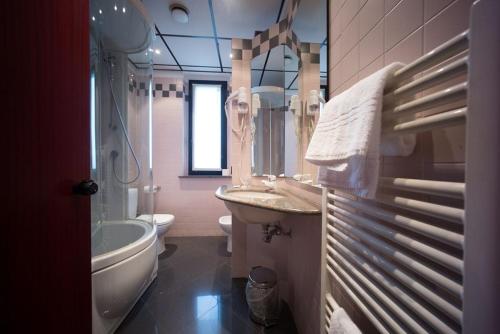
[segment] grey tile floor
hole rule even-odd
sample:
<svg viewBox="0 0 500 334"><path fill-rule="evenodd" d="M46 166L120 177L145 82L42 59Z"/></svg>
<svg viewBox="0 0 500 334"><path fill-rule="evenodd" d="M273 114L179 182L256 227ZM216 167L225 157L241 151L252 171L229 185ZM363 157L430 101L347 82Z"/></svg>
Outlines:
<svg viewBox="0 0 500 334"><path fill-rule="evenodd" d="M279 324L267 329L251 321L248 315L248 307L245 300L245 279L231 279L230 270L230 254L226 252L226 241L224 237L183 237L181 238L166 238L166 251L159 256L158 276L141 298L119 328L116 333L130 333L145 334L154 333L177 334L214 334L223 333L246 334L255 333L276 334L281 333L292 334L297 333L293 319L287 305L283 303L282 312Z"/></svg>

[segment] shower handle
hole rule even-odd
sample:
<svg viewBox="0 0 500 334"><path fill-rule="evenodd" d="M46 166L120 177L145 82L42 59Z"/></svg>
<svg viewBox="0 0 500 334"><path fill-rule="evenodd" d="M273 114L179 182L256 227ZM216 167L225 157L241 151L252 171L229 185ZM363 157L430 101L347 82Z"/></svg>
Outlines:
<svg viewBox="0 0 500 334"><path fill-rule="evenodd" d="M73 187L73 193L79 195L83 195L88 196L97 193L98 189L98 185L93 180L89 179L85 180L83 180L77 184Z"/></svg>

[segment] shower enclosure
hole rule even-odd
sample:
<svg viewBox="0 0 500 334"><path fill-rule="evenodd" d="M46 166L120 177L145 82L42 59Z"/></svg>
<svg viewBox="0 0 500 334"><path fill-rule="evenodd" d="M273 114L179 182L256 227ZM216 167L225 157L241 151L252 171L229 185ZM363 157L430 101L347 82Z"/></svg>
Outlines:
<svg viewBox="0 0 500 334"><path fill-rule="evenodd" d="M152 81L152 54L151 45L153 37L152 27L142 4L137 0L119 1L91 0L90 16L91 30L90 36L91 100L90 118L91 122L91 176L100 189L92 198L91 205L92 287L93 295L93 333L108 333L114 331L156 275L156 228L152 222L153 202L148 190L152 188L152 157L151 153L152 103L151 89ZM142 220L135 219L139 215L146 218Z"/></svg>

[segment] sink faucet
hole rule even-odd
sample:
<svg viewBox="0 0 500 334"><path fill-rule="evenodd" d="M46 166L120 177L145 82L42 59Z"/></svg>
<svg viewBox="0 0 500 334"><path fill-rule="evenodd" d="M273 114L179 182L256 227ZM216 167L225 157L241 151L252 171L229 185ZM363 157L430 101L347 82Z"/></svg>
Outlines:
<svg viewBox="0 0 500 334"><path fill-rule="evenodd" d="M265 176L269 179L267 180L263 180L261 181L265 184L264 185L272 189L275 189L276 187L276 176L274 175L269 175L265 174L262 176Z"/></svg>

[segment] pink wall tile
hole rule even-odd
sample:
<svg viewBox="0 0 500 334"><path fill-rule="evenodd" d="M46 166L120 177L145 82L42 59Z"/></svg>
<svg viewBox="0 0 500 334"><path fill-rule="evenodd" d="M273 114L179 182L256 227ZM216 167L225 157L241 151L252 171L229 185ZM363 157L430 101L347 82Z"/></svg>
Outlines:
<svg viewBox="0 0 500 334"><path fill-rule="evenodd" d="M385 50L387 51L423 24L423 0L403 0L385 17Z"/></svg>
<svg viewBox="0 0 500 334"><path fill-rule="evenodd" d="M340 47L340 58L344 58L349 51L351 51L354 46L358 43L359 29L359 18L357 15L349 24L343 32L339 39Z"/></svg>
<svg viewBox="0 0 500 334"><path fill-rule="evenodd" d="M365 67L377 58L382 55L383 51L384 25L383 20L375 27L360 41L359 48L359 65L360 69Z"/></svg>
<svg viewBox="0 0 500 334"><path fill-rule="evenodd" d="M454 1L455 0L425 0L424 5L424 17L425 21L427 21L440 12L441 10Z"/></svg>
<svg viewBox="0 0 500 334"><path fill-rule="evenodd" d="M393 48L386 52L385 57L385 64L388 65L394 62L402 62L407 64L415 60L419 57L423 55L423 28L420 28L414 32L394 46Z"/></svg>
<svg viewBox="0 0 500 334"><path fill-rule="evenodd" d="M384 9L384 0L368 0L365 5L361 9L359 14L360 18L360 36L361 38L367 34L379 21L379 20L383 18L385 12Z"/></svg>
<svg viewBox="0 0 500 334"><path fill-rule="evenodd" d="M384 57L385 56L381 55L367 66L360 70L359 75L359 80L360 80L364 78L382 68L383 68L384 64Z"/></svg>
<svg viewBox="0 0 500 334"><path fill-rule="evenodd" d="M343 31L345 31L347 27L351 22L357 14L360 8L360 1L358 0L347 0L343 6L340 10L339 15L340 24L342 32Z"/></svg>
<svg viewBox="0 0 500 334"><path fill-rule="evenodd" d="M385 0L385 12L386 14L390 12L401 0Z"/></svg>
<svg viewBox="0 0 500 334"><path fill-rule="evenodd" d="M424 52L430 51L444 42L464 31L468 28L468 24L470 8L474 0L458 0L436 16L431 20L425 24L424 31Z"/></svg>

